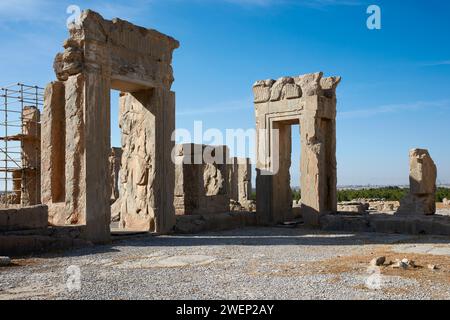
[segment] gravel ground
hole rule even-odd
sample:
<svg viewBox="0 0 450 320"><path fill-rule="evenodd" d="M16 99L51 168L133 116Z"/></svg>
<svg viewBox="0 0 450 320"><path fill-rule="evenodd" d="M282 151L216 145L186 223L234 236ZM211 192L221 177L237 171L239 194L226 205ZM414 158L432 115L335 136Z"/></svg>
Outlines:
<svg viewBox="0 0 450 320"><path fill-rule="evenodd" d="M438 237L419 237L398 235L326 233L301 228L250 228L189 236L147 236L117 241L109 246L99 246L25 259L14 260L15 266L0 268L0 299L450 299L450 238ZM369 288L366 283L374 270L368 270L370 260L381 254L390 259L414 259L419 267L413 270L395 270L391 267L382 267L376 275L379 286ZM81 271L81 289L68 291L69 273L77 268ZM430 271L426 263L437 263L440 270Z"/></svg>

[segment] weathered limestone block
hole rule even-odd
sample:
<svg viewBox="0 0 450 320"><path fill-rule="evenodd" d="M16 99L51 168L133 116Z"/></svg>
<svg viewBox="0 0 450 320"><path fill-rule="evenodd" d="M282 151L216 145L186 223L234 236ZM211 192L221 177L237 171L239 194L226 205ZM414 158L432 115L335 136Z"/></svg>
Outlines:
<svg viewBox="0 0 450 320"><path fill-rule="evenodd" d="M23 125L22 160L23 170L21 180L21 202L22 206L28 206L40 204L41 192L40 170L41 164L41 154L40 145L41 135L40 112L36 107L25 106L23 110L22 119Z"/></svg>
<svg viewBox="0 0 450 320"><path fill-rule="evenodd" d="M295 78L295 83L301 87L302 92L304 96L308 96L321 95L322 93L321 81L323 74L324 73L318 72L320 73L309 74L301 76Z"/></svg>
<svg viewBox="0 0 450 320"><path fill-rule="evenodd" d="M290 187L289 168L291 164L291 125L300 124L301 147L301 165L302 213L306 222L313 225L319 225L319 214L336 212L337 208L336 137L336 89L341 79L340 77L323 78L323 74L320 72L296 77L287 77L274 80L257 81L253 87L257 133L257 212L259 224L269 224L280 223L292 219L292 193Z"/></svg>
<svg viewBox="0 0 450 320"><path fill-rule="evenodd" d="M119 197L119 176L121 164L122 153L122 149L120 148L113 147L112 149L111 147L111 154L109 160L110 165L111 183L111 204L113 204Z"/></svg>
<svg viewBox="0 0 450 320"><path fill-rule="evenodd" d="M230 186L229 181L230 173L228 153L230 152L226 146L210 146L194 144L185 144L181 145L177 145L175 153L176 168L175 173L175 207L177 215L213 214L218 213L228 212L231 198L230 193Z"/></svg>
<svg viewBox="0 0 450 320"><path fill-rule="evenodd" d="M369 209L372 210L379 212L393 212L397 211L400 206L400 202L398 201L372 201L367 201L368 205L369 203Z"/></svg>
<svg viewBox="0 0 450 320"><path fill-rule="evenodd" d="M234 208L233 211L237 211L236 207L237 208L243 208L244 210L251 211L250 209L251 203L250 199L251 195L251 163L249 158L230 158L229 171L229 189L230 197L233 202L230 208Z"/></svg>
<svg viewBox="0 0 450 320"><path fill-rule="evenodd" d="M85 124L84 120L86 116L84 108L85 98L84 100L86 79L82 73L77 75L70 76L65 83L65 133L65 167L64 171L65 179L65 210L55 221L56 224L85 224L86 222L84 215L86 195L85 191L86 182L85 177L87 173L84 161L85 150L86 146L85 141Z"/></svg>
<svg viewBox="0 0 450 320"><path fill-rule="evenodd" d="M340 202L342 203L338 203L338 211L344 213L364 214L365 213L369 210L369 204L367 203L353 202Z"/></svg>
<svg viewBox="0 0 450 320"><path fill-rule="evenodd" d="M120 226L124 229L146 231L170 230L175 222L173 199L175 178L174 166L170 156L174 145L171 139L171 133L174 128L174 118L175 101L174 94L163 89L159 90L154 89L132 93L122 94L120 98L120 127L122 131L122 148L123 152L120 179L121 186L120 195Z"/></svg>
<svg viewBox="0 0 450 320"><path fill-rule="evenodd" d="M428 151L423 149L412 149L409 154L410 160L410 192L400 203L400 208L398 209L398 213L403 214L413 214L432 215L436 213L436 190L437 168Z"/></svg>
<svg viewBox="0 0 450 320"><path fill-rule="evenodd" d="M15 231L20 230L39 229L43 229L47 228L48 224L48 211L46 206L40 205L31 206L16 208L0 209L0 231Z"/></svg>
<svg viewBox="0 0 450 320"><path fill-rule="evenodd" d="M417 195L434 194L436 190L437 169L435 164L429 154L428 150L419 149L415 149L410 151L410 192Z"/></svg>
<svg viewBox="0 0 450 320"><path fill-rule="evenodd" d="M274 80L267 80L263 81L258 81L254 84L253 88L254 98L255 103L260 103L269 101L271 97L271 88L275 82Z"/></svg>

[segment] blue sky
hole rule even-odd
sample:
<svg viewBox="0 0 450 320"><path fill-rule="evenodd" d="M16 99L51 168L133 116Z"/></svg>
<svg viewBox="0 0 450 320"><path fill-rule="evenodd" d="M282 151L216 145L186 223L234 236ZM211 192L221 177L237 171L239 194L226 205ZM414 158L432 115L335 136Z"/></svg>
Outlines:
<svg viewBox="0 0 450 320"><path fill-rule="evenodd" d="M255 80L323 71L327 75L339 75L344 78L338 89L337 148L339 185L358 184L408 184L408 149L415 147L428 148L438 167L438 180L443 183L450 183L450 43L448 35L450 28L450 2L439 0L418 1L310 0L157 0L99 1L0 0L0 85L19 81L43 86L55 78L52 69L53 58L67 37L66 20L69 15L65 12L68 5L73 4L98 11L106 18L119 17L149 28L157 29L178 39L182 45L174 54L175 81L173 88L177 95L177 127L192 129L194 120L203 120L203 128L254 128L254 118L251 87ZM382 30L369 30L366 26L366 9L371 4L378 4L382 10ZM117 93L112 93L113 132L112 143L119 146L120 140L117 124ZM298 164L299 150L298 133L295 130L292 175L293 185L298 185Z"/></svg>

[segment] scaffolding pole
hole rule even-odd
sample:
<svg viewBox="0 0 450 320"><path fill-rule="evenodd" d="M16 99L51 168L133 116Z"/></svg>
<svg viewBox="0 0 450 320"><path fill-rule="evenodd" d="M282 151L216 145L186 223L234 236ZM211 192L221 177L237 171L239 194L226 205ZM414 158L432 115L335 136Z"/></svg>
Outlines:
<svg viewBox="0 0 450 320"><path fill-rule="evenodd" d="M40 112L43 106L44 89L37 86L33 86L21 83L16 83L0 88L0 164L0 182L0 206L7 207L13 205L21 205L36 204L40 203L40 185ZM33 199L24 199L25 193L31 186L32 183L35 191L32 195ZM34 150L27 150L25 155L24 148L31 140L33 138ZM36 110L36 116L31 118L25 116L25 112L29 110L34 111L34 107ZM31 173L33 173L34 179L29 179ZM28 132L31 130L36 130L33 132ZM30 196L29 192L25 196Z"/></svg>

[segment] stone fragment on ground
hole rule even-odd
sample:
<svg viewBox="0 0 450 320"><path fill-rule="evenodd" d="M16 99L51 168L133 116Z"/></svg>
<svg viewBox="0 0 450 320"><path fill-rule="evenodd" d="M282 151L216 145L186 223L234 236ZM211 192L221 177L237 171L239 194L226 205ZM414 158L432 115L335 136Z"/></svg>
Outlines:
<svg viewBox="0 0 450 320"><path fill-rule="evenodd" d="M9 266L11 263L11 259L9 257L5 256L0 256L0 267L7 266Z"/></svg>
<svg viewBox="0 0 450 320"><path fill-rule="evenodd" d="M381 266L385 263L386 259L386 257L382 256L383 257L378 257L373 259L370 263L371 266Z"/></svg>

